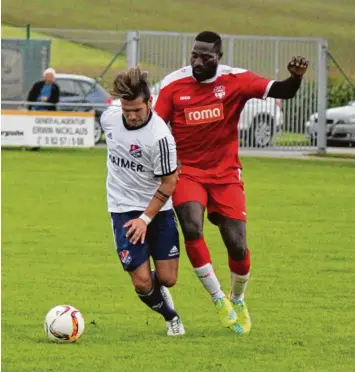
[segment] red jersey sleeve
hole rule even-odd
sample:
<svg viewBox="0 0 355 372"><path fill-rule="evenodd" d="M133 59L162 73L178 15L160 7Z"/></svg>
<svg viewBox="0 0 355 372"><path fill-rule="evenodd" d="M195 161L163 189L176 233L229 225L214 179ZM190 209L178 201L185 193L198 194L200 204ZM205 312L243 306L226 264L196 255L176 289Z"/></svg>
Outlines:
<svg viewBox="0 0 355 372"><path fill-rule="evenodd" d="M157 114L167 123L171 122L172 117L173 107L173 98L172 94L171 87L172 86L168 85L160 89L156 103L154 109Z"/></svg>
<svg viewBox="0 0 355 372"><path fill-rule="evenodd" d="M242 74L243 92L245 96L249 99L251 98L266 99L268 95L270 89L274 81L257 75L248 71Z"/></svg>

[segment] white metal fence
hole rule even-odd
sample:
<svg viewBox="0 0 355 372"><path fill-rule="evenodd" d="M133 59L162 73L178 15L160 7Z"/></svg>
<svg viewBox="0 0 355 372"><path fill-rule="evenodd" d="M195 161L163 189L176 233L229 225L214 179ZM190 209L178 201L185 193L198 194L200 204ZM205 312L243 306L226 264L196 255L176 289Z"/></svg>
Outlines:
<svg viewBox="0 0 355 372"><path fill-rule="evenodd" d="M327 98L327 70L326 66L327 40L312 38L266 37L231 35L222 35L224 56L221 63L246 69L271 79L283 79L288 77L287 64L294 55L302 55L310 61L309 68L298 94L294 99L281 101L269 98L265 101L259 100L250 100L243 111L240 124L240 146L245 148L262 146L275 150L295 150L316 149L320 152L324 152L326 147L326 122L325 114ZM149 71L154 93L158 93L160 80L172 71L189 64L191 49L195 34L147 31L133 31L127 32L115 31L38 29L32 29L31 38L52 38L53 45L62 46L62 41L85 47L82 51L84 60L92 62L84 67L69 55L60 55L60 69L56 68L58 72L77 73L96 77L104 70L115 53L125 47L124 51L105 76L110 84L118 70L128 67L140 65ZM309 134L307 122L312 114L318 112L317 129ZM61 49L70 51L71 47ZM76 104L77 108L81 106L80 102Z"/></svg>
<svg viewBox="0 0 355 372"><path fill-rule="evenodd" d="M288 78L287 64L293 56L302 55L310 61L309 68L299 91L294 99L280 102L270 98L265 101L257 100L250 100L247 104L241 117L240 130L240 147L266 146L273 149L313 149L317 148L319 152L324 152L326 147L325 121L327 78L326 60L327 50L327 43L326 39L308 38L266 37L231 35L222 35L224 56L222 63L247 69L255 73L275 80ZM128 32L127 63L129 67L139 64L150 72L150 79L154 84L157 92L159 89L159 83L165 75L181 67L189 64L190 54L195 34L143 31ZM312 114L318 111L318 130L310 134L307 122Z"/></svg>

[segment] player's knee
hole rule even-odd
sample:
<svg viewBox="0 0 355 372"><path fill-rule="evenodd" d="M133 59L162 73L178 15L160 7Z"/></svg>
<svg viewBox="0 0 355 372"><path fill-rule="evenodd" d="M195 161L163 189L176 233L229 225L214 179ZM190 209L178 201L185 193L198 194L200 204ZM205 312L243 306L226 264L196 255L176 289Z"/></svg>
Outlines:
<svg viewBox="0 0 355 372"><path fill-rule="evenodd" d="M225 220L220 227L221 233L226 246L230 257L234 260L242 260L245 258L247 250L246 237L246 233L245 222L236 220Z"/></svg>
<svg viewBox="0 0 355 372"><path fill-rule="evenodd" d="M175 275L166 275L158 277L160 285L164 286L168 288L173 287L176 283L177 279Z"/></svg>
<svg viewBox="0 0 355 372"><path fill-rule="evenodd" d="M176 207L175 210L179 219L180 224L184 237L185 241L191 241L199 239L203 236L203 228L204 206L197 202L186 202Z"/></svg>
<svg viewBox="0 0 355 372"><path fill-rule="evenodd" d="M203 235L203 231L202 222L191 219L186 221L182 224L181 225L185 241L192 241L201 238Z"/></svg>
<svg viewBox="0 0 355 372"><path fill-rule="evenodd" d="M152 284L151 277L149 276L136 276L133 280L133 284L137 293L144 294L148 293L150 292L152 288Z"/></svg>
<svg viewBox="0 0 355 372"><path fill-rule="evenodd" d="M245 258L247 250L245 239L241 238L242 239L235 239L230 246L229 248L228 246L228 251L229 255L232 259L237 261L242 260Z"/></svg>

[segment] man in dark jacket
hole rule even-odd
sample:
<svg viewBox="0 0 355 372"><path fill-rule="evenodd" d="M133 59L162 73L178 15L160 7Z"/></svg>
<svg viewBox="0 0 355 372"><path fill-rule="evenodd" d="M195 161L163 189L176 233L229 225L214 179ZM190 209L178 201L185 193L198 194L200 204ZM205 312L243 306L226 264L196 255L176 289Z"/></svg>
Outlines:
<svg viewBox="0 0 355 372"><path fill-rule="evenodd" d="M55 69L49 68L43 72L43 80L35 83L31 89L28 95L27 101L32 102L36 102L51 103L54 104L49 106L45 105L29 105L28 108L29 110L44 111L56 111L56 104L58 103L59 99L60 92L59 87L55 82Z"/></svg>

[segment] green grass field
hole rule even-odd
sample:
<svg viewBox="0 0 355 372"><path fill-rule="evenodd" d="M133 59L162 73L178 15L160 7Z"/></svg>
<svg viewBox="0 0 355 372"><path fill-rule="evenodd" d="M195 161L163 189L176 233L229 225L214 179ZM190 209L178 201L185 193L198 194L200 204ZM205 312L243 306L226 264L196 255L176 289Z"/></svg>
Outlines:
<svg viewBox="0 0 355 372"><path fill-rule="evenodd" d="M72 0L63 0L59 2L52 0L37 0L32 2L23 0L3 0L2 5L2 22L6 24L13 24L23 26L30 23L33 27L80 29L113 30L129 30L133 29L176 31L185 32L197 32L207 28L212 28L218 32L233 34L314 37L324 37L329 39L330 51L338 60L347 73L355 75L355 71L353 61L355 57L355 44L353 34L353 17L355 10L354 2L350 0L339 0L335 2L331 0L299 0L295 1L265 0L225 0L221 1L203 0L150 0L129 2L122 0L111 0L105 4L92 0L77 0L74 7Z"/></svg>
<svg viewBox="0 0 355 372"><path fill-rule="evenodd" d="M127 276L123 273L114 249L105 198L105 149L79 151L43 150L37 152L2 150L2 372L54 371L79 372L103 371L107 372L146 371L211 371L350 372L354 370L354 329L355 315L353 306L355 293L354 228L355 219L354 200L355 173L354 163L325 160L295 160L256 158L243 158L249 215L248 240L252 255L252 277L247 298L253 321L252 333L248 337L240 338L220 326L213 305L193 274L183 249L178 283L172 292L188 333L182 339L167 339L164 321L156 314L149 311L136 297ZM86 319L86 331L78 344L58 345L48 342L43 329L43 317L53 305L67 303L79 308ZM211 250L216 270L225 289L229 291L229 277L226 252L216 229L206 223L206 238Z"/></svg>

